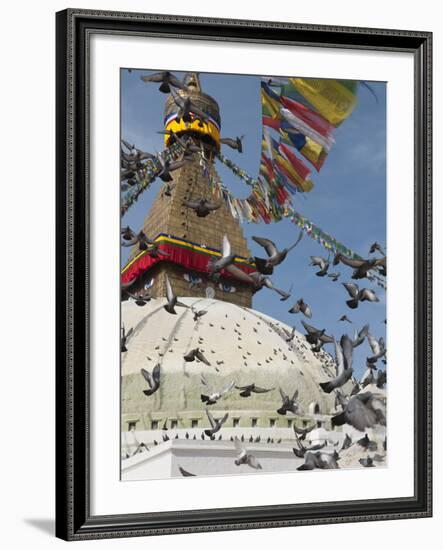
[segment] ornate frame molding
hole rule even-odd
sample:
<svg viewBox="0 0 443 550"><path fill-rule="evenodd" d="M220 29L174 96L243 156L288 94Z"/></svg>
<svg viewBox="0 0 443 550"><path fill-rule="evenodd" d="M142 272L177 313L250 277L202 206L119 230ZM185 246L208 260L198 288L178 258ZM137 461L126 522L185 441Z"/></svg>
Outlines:
<svg viewBox="0 0 443 550"><path fill-rule="evenodd" d="M155 535L205 531L213 531L429 517L432 513L432 173L432 33L411 31L297 24L278 22L235 20L151 14L70 9L57 13L56 56L57 77L56 202L57 207L56 346L56 433L56 535L66 540ZM405 52L413 53L415 70L415 289L415 492L414 497L359 501L237 508L107 516L91 516L89 506L89 241L88 233L89 155L89 47L91 35L97 33L216 40Z"/></svg>

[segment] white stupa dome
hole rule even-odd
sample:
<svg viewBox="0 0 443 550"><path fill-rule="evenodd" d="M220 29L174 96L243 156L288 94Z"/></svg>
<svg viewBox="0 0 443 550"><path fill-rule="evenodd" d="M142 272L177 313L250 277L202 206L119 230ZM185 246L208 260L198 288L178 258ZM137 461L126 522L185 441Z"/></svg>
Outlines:
<svg viewBox="0 0 443 550"><path fill-rule="evenodd" d="M205 389L201 381L201 374L218 390L233 382L240 386L253 383L264 388L275 388L268 393L254 394L247 398L240 397L239 391L234 389L210 408L213 412L230 411L230 419L225 427L275 426L288 428L291 418L301 424L303 419L318 419L334 411L334 395L324 394L318 384L333 376L333 361L326 352L313 353L304 336L296 331L292 342L286 342L287 334L292 328L259 312L215 299L181 298L179 300L196 310L207 310L206 314L195 321L191 308L176 307L177 315L170 314L162 307L166 302L165 298L154 299L141 308L131 300L122 303L122 322L126 331L133 330L127 342L127 352L122 353L121 369L122 379L122 431L126 431L130 425L139 431L160 428L160 422L174 421L174 427L181 428L195 427L207 423L205 407L200 398ZM297 389L303 414L296 418L290 413L286 416L277 415L276 411L281 405L280 387L290 397ZM142 394L147 385L141 373L141 367L150 371L158 362L161 367L161 384L159 390L149 397ZM183 356L197 346L212 365L196 361L185 363Z"/></svg>

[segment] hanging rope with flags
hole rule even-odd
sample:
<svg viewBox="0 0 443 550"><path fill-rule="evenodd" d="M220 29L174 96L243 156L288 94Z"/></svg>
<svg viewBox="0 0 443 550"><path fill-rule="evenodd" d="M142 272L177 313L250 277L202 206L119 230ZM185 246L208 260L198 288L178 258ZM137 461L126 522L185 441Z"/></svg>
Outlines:
<svg viewBox="0 0 443 550"><path fill-rule="evenodd" d="M151 184L161 172L163 168L162 164L159 158L155 159L148 159L144 164L143 168L137 170L135 176L137 183L128 190L122 197L120 210L122 216L126 213L131 206L137 201L140 196ZM171 162L177 160L183 152L184 148L181 144L177 142L170 146L159 154L158 157L161 157L164 162Z"/></svg>
<svg viewBox="0 0 443 550"><path fill-rule="evenodd" d="M294 78L282 79L262 78L261 83L262 127L262 146L258 178L254 180L243 170L221 154L217 155L219 160L252 188L251 194L244 199L229 198L231 209L241 221L270 223L289 216L293 209L292 197L298 193L306 193L312 191L314 184L312 177L313 170L319 172L335 142L334 131L352 112L356 104L357 81L348 81Z"/></svg>
<svg viewBox="0 0 443 550"><path fill-rule="evenodd" d="M220 161L251 188L251 194L243 199L237 198L213 175L207 169L206 175L212 188L217 190L226 202L234 218L253 223L263 222L267 224L288 218L330 252L342 254L349 258L361 260L360 256L301 215L293 207L292 198L295 194L310 192L314 187L312 171L320 172L335 142L334 131L352 112L356 104L358 81L292 78L283 79L263 78L261 82L262 126L262 147L258 178L253 178L219 151L216 155ZM147 162L137 174L137 183L122 197L121 211L122 216L162 171L162 163L159 158ZM183 153L184 147L177 141L159 155L163 161L174 161ZM376 273L377 284L384 286L384 278ZM202 170L206 170L202 158Z"/></svg>
<svg viewBox="0 0 443 550"><path fill-rule="evenodd" d="M356 104L357 81L292 78L283 79L263 78L261 82L262 126L262 148L258 179L252 178L220 152L217 156L221 161L252 188L250 196L244 199L232 199L232 207L237 213L239 219L255 222L263 221L269 223L283 219L292 208L292 196L299 192L310 192L314 186L311 176L311 169L306 163L312 166L314 170L320 171L334 143L333 132L352 112ZM161 162L150 161L137 175L137 184L123 196L121 210L122 216L161 171ZM175 143L161 154L163 158L175 160L182 151L179 143Z"/></svg>
<svg viewBox="0 0 443 550"><path fill-rule="evenodd" d="M351 249L310 221L309 219L293 209L291 206L280 210L281 215L280 219L287 218L301 229L310 237L321 245L329 252L335 254L339 253L351 259L362 259L362 257ZM246 221L254 223L258 221L264 221L264 218L259 219L253 207L254 203L251 200L251 196L246 200L235 198L229 190L223 185L221 181L211 178L211 186L218 187L220 196L225 200L234 218L240 221ZM239 174L234 163L230 162L227 166L231 168L234 173L254 187L259 186L259 181L255 180L246 174ZM384 278L380 275L375 274L374 277L381 286L385 287ZM271 208L268 212L272 212ZM273 221L277 221L275 217Z"/></svg>

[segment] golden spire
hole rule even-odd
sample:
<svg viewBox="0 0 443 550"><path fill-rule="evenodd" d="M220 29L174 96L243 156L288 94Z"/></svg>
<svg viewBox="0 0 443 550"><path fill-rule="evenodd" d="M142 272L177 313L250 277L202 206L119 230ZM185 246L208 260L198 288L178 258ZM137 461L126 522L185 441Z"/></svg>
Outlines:
<svg viewBox="0 0 443 550"><path fill-rule="evenodd" d="M187 72L184 77L183 82L187 90L178 89L177 94L183 98L189 98L195 106L208 116L207 120L203 122L197 118L189 123L182 120L176 121L177 106L172 95L169 95L166 100L164 113L165 117L165 129L178 134L186 133L194 135L194 137L202 139L209 147L218 151L220 148L220 128L221 124L219 108L217 101L209 95L203 92L198 73L194 72ZM165 134L165 143L168 147L171 140L170 135Z"/></svg>
<svg viewBox="0 0 443 550"><path fill-rule="evenodd" d="M183 81L184 85L189 88L198 92L202 91L199 77L199 73L193 72L189 72L185 74Z"/></svg>

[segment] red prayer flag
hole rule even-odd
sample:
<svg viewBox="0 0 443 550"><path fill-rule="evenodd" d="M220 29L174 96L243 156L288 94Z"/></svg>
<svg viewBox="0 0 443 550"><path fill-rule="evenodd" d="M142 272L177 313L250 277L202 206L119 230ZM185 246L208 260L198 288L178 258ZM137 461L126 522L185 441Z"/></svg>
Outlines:
<svg viewBox="0 0 443 550"><path fill-rule="evenodd" d="M308 179L311 173L309 167L300 159L293 153L289 147L282 143L280 143L279 148L281 151L287 158L292 165L294 169L301 177L304 180Z"/></svg>
<svg viewBox="0 0 443 550"><path fill-rule="evenodd" d="M320 134L324 136L330 136L335 129L335 126L334 126L318 113L312 110L298 102L289 98L282 96L281 101L286 108Z"/></svg>

